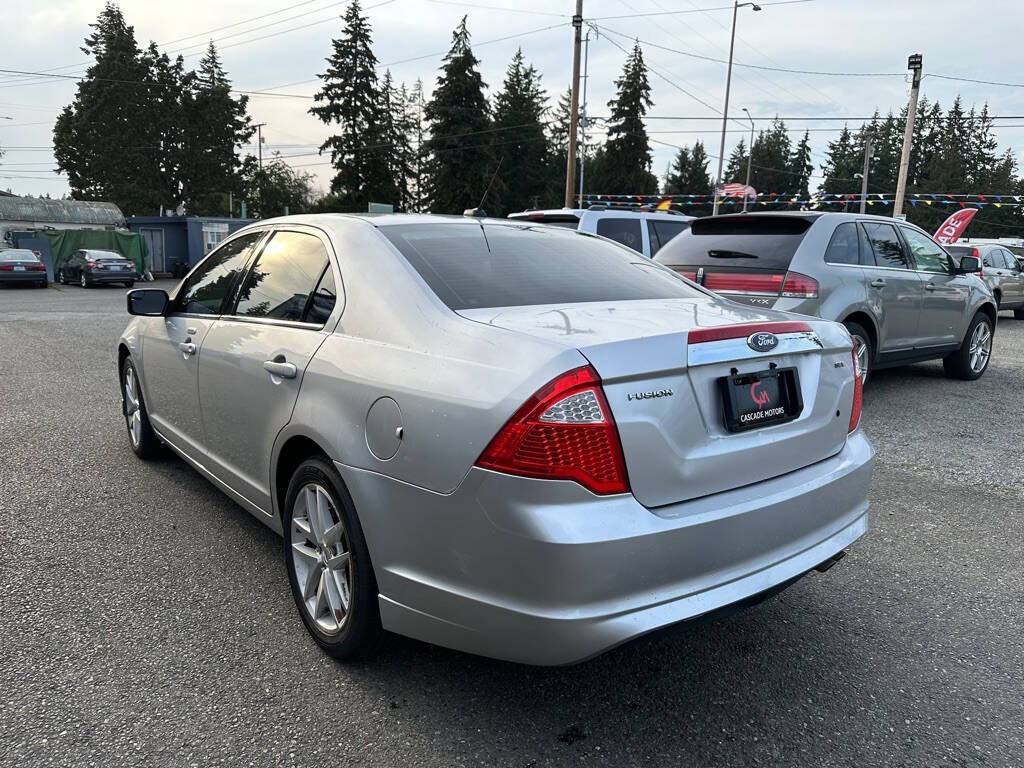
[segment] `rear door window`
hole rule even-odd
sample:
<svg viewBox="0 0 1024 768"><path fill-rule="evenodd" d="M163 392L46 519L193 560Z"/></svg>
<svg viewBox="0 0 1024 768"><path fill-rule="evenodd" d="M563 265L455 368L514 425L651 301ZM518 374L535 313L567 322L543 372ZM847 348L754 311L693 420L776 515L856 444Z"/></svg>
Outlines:
<svg viewBox="0 0 1024 768"><path fill-rule="evenodd" d="M787 271L795 253L816 218L812 216L764 216L744 215L700 218L690 222L688 227L660 249L658 263L676 266L693 266L736 267Z"/></svg>
<svg viewBox="0 0 1024 768"><path fill-rule="evenodd" d="M1005 263L1007 269L1013 271L1017 271L1018 267L1015 257L1008 251L1001 249L999 249Z"/></svg>
<svg viewBox="0 0 1024 768"><path fill-rule="evenodd" d="M672 239L687 228L687 222L678 222L654 220L647 220L649 238L650 242L651 254L653 256Z"/></svg>
<svg viewBox="0 0 1024 768"><path fill-rule="evenodd" d="M446 222L442 223L386 226L380 230L433 291L452 310L533 305L653 299L691 298L705 295L673 273L599 238L554 227Z"/></svg>
<svg viewBox="0 0 1024 768"><path fill-rule="evenodd" d="M900 227L915 262L917 269L921 271L939 273L949 273L947 254L932 239L921 233L908 227Z"/></svg>
<svg viewBox="0 0 1024 768"><path fill-rule="evenodd" d="M837 226L830 241L825 253L825 262L833 264L857 265L860 263L859 242L860 242L856 226L853 222L846 222Z"/></svg>
<svg viewBox="0 0 1024 768"><path fill-rule="evenodd" d="M864 222L863 226L875 257L876 266L904 269L909 269L910 267L894 226L884 223Z"/></svg>
<svg viewBox="0 0 1024 768"><path fill-rule="evenodd" d="M598 220L596 228L596 234L614 240L640 253L643 253L641 226L641 221L637 218L606 217Z"/></svg>
<svg viewBox="0 0 1024 768"><path fill-rule="evenodd" d="M995 268L997 265L994 256L995 251L992 249L986 249L982 255L982 262L985 267ZM999 267L1003 266L1000 262Z"/></svg>
<svg viewBox="0 0 1024 768"><path fill-rule="evenodd" d="M313 234L289 231L279 231L274 233L245 277L239 290L235 315L299 322L303 321L310 297L329 262L327 251L321 240Z"/></svg>

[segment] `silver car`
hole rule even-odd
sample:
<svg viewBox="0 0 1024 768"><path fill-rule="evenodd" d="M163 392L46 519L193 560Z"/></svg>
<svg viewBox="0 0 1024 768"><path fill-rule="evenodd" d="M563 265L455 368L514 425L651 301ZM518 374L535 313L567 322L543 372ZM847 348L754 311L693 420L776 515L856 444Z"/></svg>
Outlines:
<svg viewBox="0 0 1024 768"><path fill-rule="evenodd" d="M979 279L977 258L955 260L919 227L885 217L837 213L796 212L740 214L698 219L657 254L656 260L722 295L749 306L785 310L842 322L858 341L865 380L872 369L942 358L947 375L968 380L980 378L990 362L996 319L996 303L989 288Z"/></svg>
<svg viewBox="0 0 1024 768"><path fill-rule="evenodd" d="M997 244L972 244L946 246L946 250L958 260L964 256L972 256L981 260L983 280L992 292L999 310L1013 310L1015 319L1024 319L1024 271L1017 257L1005 247Z"/></svg>
<svg viewBox="0 0 1024 768"><path fill-rule="evenodd" d="M153 458L164 444L284 539L284 559L299 614L318 644L335 657L350 658L370 651L382 629L469 652L537 665L575 663L645 633L731 605L759 600L815 569L826 570L866 531L873 449L859 427L861 387L849 333L837 323L741 306L716 296L614 242L560 228L498 220L401 215L377 217L322 215L269 220L238 231L200 263L172 294L145 288L127 294L131 321L117 346L124 413L132 448L141 458Z"/></svg>

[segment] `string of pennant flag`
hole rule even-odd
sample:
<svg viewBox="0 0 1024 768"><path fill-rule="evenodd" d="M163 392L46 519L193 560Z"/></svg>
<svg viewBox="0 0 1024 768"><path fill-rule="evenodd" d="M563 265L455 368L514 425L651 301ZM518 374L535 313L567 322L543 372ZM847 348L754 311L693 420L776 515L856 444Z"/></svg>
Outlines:
<svg viewBox="0 0 1024 768"><path fill-rule="evenodd" d="M919 205L967 208L1001 207L1017 208L1024 207L1024 195L1012 194L917 193L906 196L907 203L914 208ZM677 208L708 205L714 200L713 194L584 194L583 199L590 204L605 202L612 203L657 204L663 209L668 207ZM819 206L847 205L861 200L861 193L825 193L804 198L772 192L749 195L748 205ZM864 200L867 206L888 206L893 204L895 195L890 193L869 193ZM743 205L742 195L719 195L719 205Z"/></svg>

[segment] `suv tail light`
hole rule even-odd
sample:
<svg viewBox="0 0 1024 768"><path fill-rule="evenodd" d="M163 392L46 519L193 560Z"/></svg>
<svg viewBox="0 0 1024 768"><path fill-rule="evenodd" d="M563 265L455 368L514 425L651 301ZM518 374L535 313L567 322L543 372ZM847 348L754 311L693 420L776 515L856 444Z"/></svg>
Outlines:
<svg viewBox="0 0 1024 768"><path fill-rule="evenodd" d="M862 405L863 376L860 368L858 354L860 345L857 339L854 339L852 350L852 363L854 375L854 394L849 423L848 432L852 433L858 427L861 414Z"/></svg>
<svg viewBox="0 0 1024 768"><path fill-rule="evenodd" d="M9 264L0 264L0 271L13 271L13 265Z"/></svg>
<svg viewBox="0 0 1024 768"><path fill-rule="evenodd" d="M597 374L589 365L562 374L534 394L510 419L492 440L476 462L477 466L519 476L572 480L598 495L626 493L629 489L620 439Z"/></svg>
<svg viewBox="0 0 1024 768"><path fill-rule="evenodd" d="M818 283L815 279L797 272L790 271L786 275L781 292L782 297L805 298L817 298L818 294Z"/></svg>
<svg viewBox="0 0 1024 768"><path fill-rule="evenodd" d="M689 270L681 268L676 267L672 267L672 269L685 278L693 282L696 282L697 275L696 270Z"/></svg>

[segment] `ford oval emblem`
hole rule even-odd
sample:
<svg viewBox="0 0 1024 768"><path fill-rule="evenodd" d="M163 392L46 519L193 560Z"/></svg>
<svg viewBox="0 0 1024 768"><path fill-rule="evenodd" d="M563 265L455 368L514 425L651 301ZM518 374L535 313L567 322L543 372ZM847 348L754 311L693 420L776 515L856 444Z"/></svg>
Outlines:
<svg viewBox="0 0 1024 768"><path fill-rule="evenodd" d="M777 336L768 332L757 332L747 337L747 343L750 348L758 352L769 352L775 349L778 345L779 341Z"/></svg>

